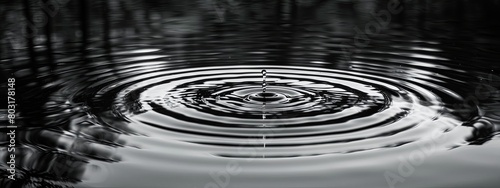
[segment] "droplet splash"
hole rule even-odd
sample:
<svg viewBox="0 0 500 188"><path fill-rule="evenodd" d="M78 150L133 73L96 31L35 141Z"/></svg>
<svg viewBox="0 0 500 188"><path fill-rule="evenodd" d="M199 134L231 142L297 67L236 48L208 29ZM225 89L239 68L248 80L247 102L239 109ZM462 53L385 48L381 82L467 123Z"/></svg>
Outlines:
<svg viewBox="0 0 500 188"><path fill-rule="evenodd" d="M266 70L263 70L261 71L263 79L262 85L263 91L264 94L266 91L267 85L266 81L266 77L267 71Z"/></svg>

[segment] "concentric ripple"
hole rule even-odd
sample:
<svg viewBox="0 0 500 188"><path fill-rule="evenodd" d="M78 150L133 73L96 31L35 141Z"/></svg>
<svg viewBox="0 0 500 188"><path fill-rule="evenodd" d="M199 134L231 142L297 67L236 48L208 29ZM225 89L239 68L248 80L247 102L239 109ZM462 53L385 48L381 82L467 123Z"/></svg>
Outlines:
<svg viewBox="0 0 500 188"><path fill-rule="evenodd" d="M444 134L465 122L453 116L442 101L442 97L461 99L454 91L441 87L439 93L434 92L437 86L423 79L402 80L395 77L378 75L365 71L350 71L320 68L289 66L267 66L266 89L263 93L262 83L261 66L218 66L158 72L140 75L142 81L129 84L130 80L124 80L112 86L127 85L116 96L114 106L124 116L137 123L158 128L171 138L205 146L206 151L219 156L230 157L256 157L252 154L236 153L231 148L246 148L263 147L259 150L267 157L280 157L303 156L354 152L400 146L417 141L432 133ZM99 92L105 93L112 88L107 87ZM257 139L249 143L247 139Z"/></svg>

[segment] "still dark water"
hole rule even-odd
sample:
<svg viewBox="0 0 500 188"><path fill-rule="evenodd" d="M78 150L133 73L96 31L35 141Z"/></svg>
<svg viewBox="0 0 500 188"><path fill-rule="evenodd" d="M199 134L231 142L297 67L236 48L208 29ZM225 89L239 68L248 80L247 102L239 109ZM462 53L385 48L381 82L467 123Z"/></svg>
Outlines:
<svg viewBox="0 0 500 188"><path fill-rule="evenodd" d="M16 181L7 180L7 149L6 109L2 110L1 160L1 183L7 187L168 187L172 188L261 187L271 188L370 187L498 187L500 183L500 74L499 1L403 1L396 12L391 12L386 1L311 1L289 0L267 1L208 0L192 1L109 1L61 0L50 6L52 15L47 16L37 1L0 1L0 56L3 83L9 77L16 77L18 109L16 144ZM6 96L6 84L2 84L2 97ZM263 70L265 70L265 93L263 89ZM388 14L371 15L384 11Z"/></svg>

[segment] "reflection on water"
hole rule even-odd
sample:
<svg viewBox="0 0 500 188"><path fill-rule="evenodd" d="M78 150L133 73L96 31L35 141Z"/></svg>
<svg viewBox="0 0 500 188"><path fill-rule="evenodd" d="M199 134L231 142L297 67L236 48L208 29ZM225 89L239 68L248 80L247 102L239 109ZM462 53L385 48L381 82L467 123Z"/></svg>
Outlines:
<svg viewBox="0 0 500 188"><path fill-rule="evenodd" d="M344 187L389 187L393 183L400 187L469 187L474 185L497 186L499 136L500 120L499 31L498 14L499 1L402 1L398 11L391 11L391 1L324 1L279 0L275 1L206 0L200 1L89 1L85 0L31 1L12 1L0 0L0 68L3 81L12 76L16 78L17 121L19 127L16 134L16 181L8 180L7 123L6 110L2 109L0 145L1 184L7 187L166 187L330 187L335 184ZM414 172L401 174L399 167L409 158ZM412 161L418 153L422 157L420 164ZM386 179L392 173L394 183Z"/></svg>

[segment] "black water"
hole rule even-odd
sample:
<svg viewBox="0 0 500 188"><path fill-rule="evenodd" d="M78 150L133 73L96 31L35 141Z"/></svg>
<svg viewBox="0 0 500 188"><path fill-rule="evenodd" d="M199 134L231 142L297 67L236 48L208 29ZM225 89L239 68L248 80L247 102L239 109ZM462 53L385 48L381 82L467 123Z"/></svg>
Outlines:
<svg viewBox="0 0 500 188"><path fill-rule="evenodd" d="M324 1L277 0L271 1L205 0L201 1L89 1L84 0L26 1L0 1L1 60L2 80L16 77L17 122L16 145L16 181L7 179L7 108L2 109L1 159L1 183L7 187L311 187L498 187L500 170L500 91L500 42L498 21L500 1L403 1L392 11L390 1ZM7 85L2 85L2 97L6 98ZM44 11L42 2L53 3Z"/></svg>

